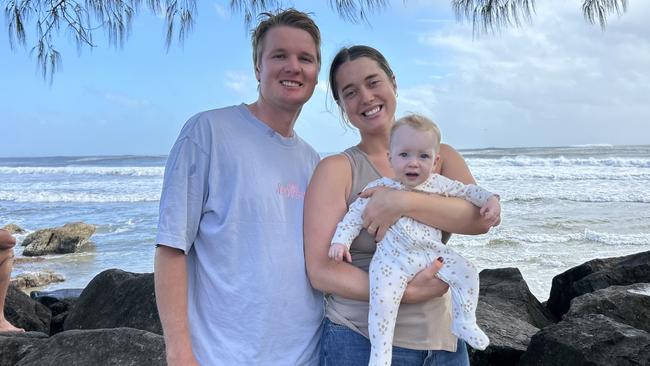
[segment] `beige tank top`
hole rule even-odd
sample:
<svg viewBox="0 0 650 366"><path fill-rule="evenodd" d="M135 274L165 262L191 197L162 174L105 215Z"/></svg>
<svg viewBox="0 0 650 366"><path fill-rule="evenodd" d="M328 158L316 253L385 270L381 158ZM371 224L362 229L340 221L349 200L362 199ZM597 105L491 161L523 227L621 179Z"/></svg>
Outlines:
<svg viewBox="0 0 650 366"><path fill-rule="evenodd" d="M417 304L401 304L398 313L393 344L400 347L419 350L443 350L456 352L457 339L450 332L451 319L450 306L450 295L448 291L444 296ZM337 324L344 325L368 338L368 302L352 300L329 293L326 297L326 309L325 314L329 320ZM350 161L352 172L352 186L351 193L347 200L348 207L357 198L357 194L370 182L381 177L378 171L370 161L366 154L356 147L352 147L342 152ZM376 244L374 238L368 234L365 229L360 234L352 243L350 250L353 265L368 272L371 259L376 249Z"/></svg>

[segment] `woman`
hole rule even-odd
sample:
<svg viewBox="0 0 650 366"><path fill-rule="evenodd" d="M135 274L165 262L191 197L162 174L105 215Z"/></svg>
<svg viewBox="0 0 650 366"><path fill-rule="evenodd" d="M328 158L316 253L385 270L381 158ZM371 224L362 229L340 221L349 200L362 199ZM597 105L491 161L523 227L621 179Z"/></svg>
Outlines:
<svg viewBox="0 0 650 366"><path fill-rule="evenodd" d="M367 336L368 296L368 266L376 247L375 243L400 216L409 216L444 231L466 234L484 233L492 226L498 223L498 219L489 221L480 216L478 208L463 200L409 192L387 190L371 192L372 198L364 213L364 230L353 243L351 249L353 263L337 263L328 259L330 242L337 224L347 211L348 205L356 199L360 190L369 182L382 176L394 177L387 156L390 130L395 120L396 100L396 79L385 58L375 49L365 46L354 46L340 50L331 63L329 79L332 94L343 115L360 132L361 142L343 153L323 159L314 173L305 197L305 252L308 274L313 287L327 294L326 317L321 342L321 365L362 365L368 362L370 346ZM446 284L434 277L441 264L438 260L428 268L419 273L408 285L399 310L393 345L393 365L450 365L469 365L465 344L449 333L450 307ZM441 145L438 173L467 184L475 181L462 157L449 145Z"/></svg>

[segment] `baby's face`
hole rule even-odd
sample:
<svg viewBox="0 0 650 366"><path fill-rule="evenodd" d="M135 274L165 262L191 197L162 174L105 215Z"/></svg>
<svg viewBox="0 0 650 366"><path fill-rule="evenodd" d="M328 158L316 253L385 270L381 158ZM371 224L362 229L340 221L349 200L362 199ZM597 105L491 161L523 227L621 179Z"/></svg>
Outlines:
<svg viewBox="0 0 650 366"><path fill-rule="evenodd" d="M405 125L400 127L394 132L390 149L390 159L391 165L396 175L395 179L409 187L414 187L424 182L432 173L439 157L435 152L435 143L431 132L424 132L416 130L408 125Z"/></svg>

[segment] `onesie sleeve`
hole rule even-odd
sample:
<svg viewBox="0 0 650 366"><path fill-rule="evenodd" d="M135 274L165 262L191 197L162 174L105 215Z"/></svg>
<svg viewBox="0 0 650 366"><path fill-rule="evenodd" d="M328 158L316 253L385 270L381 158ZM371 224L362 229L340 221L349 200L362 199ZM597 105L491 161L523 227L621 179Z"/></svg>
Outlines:
<svg viewBox="0 0 650 366"><path fill-rule="evenodd" d="M357 198L350 206L348 211L342 220L337 225L336 231L333 237L331 244L338 243L346 245L349 249L353 240L358 236L363 226L363 222L362 215L368 201L368 198Z"/></svg>
<svg viewBox="0 0 650 366"><path fill-rule="evenodd" d="M167 162L164 175L162 192L160 200L158 230L156 240L157 244L184 250L185 255L189 252L196 238L204 203L207 198L208 190L209 155L194 141L186 136L178 139L172 149Z"/></svg>
<svg viewBox="0 0 650 366"><path fill-rule="evenodd" d="M363 226L362 214L368 202L369 198L357 198L350 206L348 211L342 220L337 226L337 228L332 240L331 244L338 243L346 245L349 249L353 240L358 236ZM363 190L380 186L390 186L390 180L387 178L381 178L369 183Z"/></svg>
<svg viewBox="0 0 650 366"><path fill-rule="evenodd" d="M468 184L466 185L458 181L452 180L440 175L436 175L435 178L441 194L448 196L463 198L478 207L483 207L491 196L496 195L479 186L474 184Z"/></svg>

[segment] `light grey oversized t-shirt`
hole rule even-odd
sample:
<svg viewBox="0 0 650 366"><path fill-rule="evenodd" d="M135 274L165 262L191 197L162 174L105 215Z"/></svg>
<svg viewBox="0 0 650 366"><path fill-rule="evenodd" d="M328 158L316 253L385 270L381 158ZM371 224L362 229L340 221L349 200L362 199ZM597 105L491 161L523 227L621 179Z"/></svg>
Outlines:
<svg viewBox="0 0 650 366"><path fill-rule="evenodd" d="M188 313L193 351L201 365L316 365L323 312L323 299L321 294L310 286L305 270L302 233L304 192L320 156L296 134L289 138L282 137L259 120L243 105L197 113L186 123L170 153L165 172L161 198L157 242L162 245L181 249L187 254L188 276Z"/></svg>

